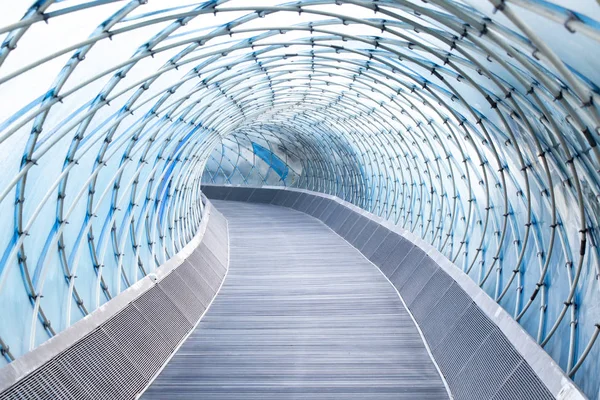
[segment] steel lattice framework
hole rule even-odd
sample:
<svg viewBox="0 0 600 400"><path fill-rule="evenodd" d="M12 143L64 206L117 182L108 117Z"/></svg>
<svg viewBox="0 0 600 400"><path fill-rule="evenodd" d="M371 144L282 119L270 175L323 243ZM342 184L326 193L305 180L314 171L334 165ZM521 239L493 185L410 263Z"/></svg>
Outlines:
<svg viewBox="0 0 600 400"><path fill-rule="evenodd" d="M599 398L600 318L598 233L600 188L600 88L600 6L591 0L570 2L571 10L545 0L302 0L293 2L240 0L189 1L41 0L28 7L7 3L0 18L0 207L3 229L0 233L0 349L7 363L48 339L103 304L166 261L194 237L203 215L200 182L293 186L332 194L389 219L433 244L515 317L591 398Z"/></svg>

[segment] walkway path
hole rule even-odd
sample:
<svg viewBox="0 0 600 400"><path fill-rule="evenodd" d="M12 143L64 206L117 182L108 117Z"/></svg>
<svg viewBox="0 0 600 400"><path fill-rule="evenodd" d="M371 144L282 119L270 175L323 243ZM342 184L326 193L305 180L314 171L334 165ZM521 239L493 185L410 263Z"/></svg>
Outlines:
<svg viewBox="0 0 600 400"><path fill-rule="evenodd" d="M446 390L413 322L393 288L379 271L356 250L322 223L306 214L282 207L235 202L214 201L215 206L228 218L230 233L230 269L222 289L199 325L144 395L142 399L262 399L341 399L345 400L392 399L447 399Z"/></svg>

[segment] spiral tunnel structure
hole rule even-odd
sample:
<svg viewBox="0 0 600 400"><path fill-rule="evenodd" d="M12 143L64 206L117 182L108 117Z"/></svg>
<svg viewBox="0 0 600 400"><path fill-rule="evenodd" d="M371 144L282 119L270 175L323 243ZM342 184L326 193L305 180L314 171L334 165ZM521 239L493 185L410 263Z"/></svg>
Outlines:
<svg viewBox="0 0 600 400"><path fill-rule="evenodd" d="M600 201L600 5L595 1L539 0L301 0L297 1L227 0L197 1L39 0L34 3L4 2L0 16L0 292L0 351L7 364L67 328L156 269L186 245L195 236L203 216L202 184L281 185L331 194L389 220L432 244L513 316L592 399L600 396L599 235Z"/></svg>

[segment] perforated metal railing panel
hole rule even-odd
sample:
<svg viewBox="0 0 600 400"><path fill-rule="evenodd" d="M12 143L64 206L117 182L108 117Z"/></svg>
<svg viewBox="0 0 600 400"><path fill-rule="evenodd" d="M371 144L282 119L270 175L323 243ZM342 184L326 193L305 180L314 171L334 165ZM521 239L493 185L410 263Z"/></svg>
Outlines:
<svg viewBox="0 0 600 400"><path fill-rule="evenodd" d="M231 239L231 258L229 275L213 304L196 329L145 393L143 399L317 399L443 399L449 396L413 322L394 289L374 266L355 249L316 219L289 209L268 205L215 201L215 205L228 217ZM255 196L263 202L266 196Z"/></svg>
<svg viewBox="0 0 600 400"><path fill-rule="evenodd" d="M215 295L226 274L228 262L228 234L226 220L217 212L213 211L201 244L181 265L170 272L166 277L73 345L0 394L0 400L61 400L65 399L82 400L119 400L134 399L147 385L199 319Z"/></svg>

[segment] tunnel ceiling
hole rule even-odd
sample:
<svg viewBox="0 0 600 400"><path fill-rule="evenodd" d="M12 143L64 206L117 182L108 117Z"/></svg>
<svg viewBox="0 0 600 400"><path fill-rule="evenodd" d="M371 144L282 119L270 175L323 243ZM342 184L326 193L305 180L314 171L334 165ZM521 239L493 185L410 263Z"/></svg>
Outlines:
<svg viewBox="0 0 600 400"><path fill-rule="evenodd" d="M0 16L0 216L3 228L0 232L0 348L8 363L82 318L169 259L194 237L202 218L201 183L291 186L332 194L390 220L436 247L504 308L528 331L592 398L599 398L600 346L594 342L599 332L598 257L600 98L600 6L596 1L538 0L403 0L209 1L114 1L38 0L34 5L3 0Z"/></svg>

